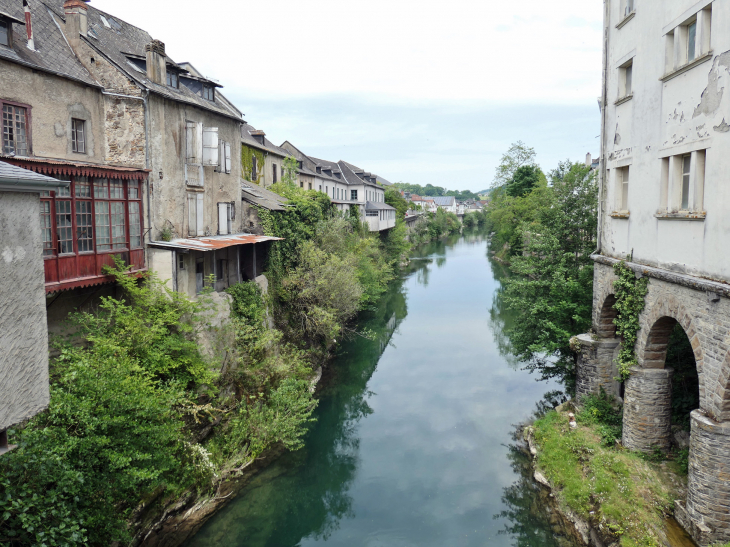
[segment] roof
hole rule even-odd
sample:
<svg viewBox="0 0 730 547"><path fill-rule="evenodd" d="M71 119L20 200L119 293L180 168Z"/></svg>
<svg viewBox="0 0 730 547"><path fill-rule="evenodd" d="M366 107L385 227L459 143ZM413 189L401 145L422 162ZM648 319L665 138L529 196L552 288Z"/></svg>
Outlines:
<svg viewBox="0 0 730 547"><path fill-rule="evenodd" d="M260 243L268 241L273 241L282 240L282 238L268 236L247 234L234 234L190 239L186 238L174 239L168 242L160 241L153 241L148 244L153 247L175 250L184 250L213 251L239 245Z"/></svg>
<svg viewBox="0 0 730 547"><path fill-rule="evenodd" d="M0 162L0 190L13 191L39 191L55 190L61 187L65 187L69 186L69 182L63 182L51 177L44 175L1 161Z"/></svg>
<svg viewBox="0 0 730 547"><path fill-rule="evenodd" d="M365 210L395 210L395 208L385 203L381 202L375 202L367 201L365 206Z"/></svg>
<svg viewBox="0 0 730 547"><path fill-rule="evenodd" d="M216 90L215 101L209 101L180 83L179 89L154 83L147 79L147 73L129 61L130 57L144 59L137 62L143 67L146 63L146 55L145 46L152 41L151 35L142 29L89 5L87 15L89 32L87 38L83 38L87 44L101 53L126 75L141 87L169 99L193 105L237 120L242 122L242 113L232 105L232 103ZM62 0L42 0L63 19ZM191 79L207 81L216 88L221 86L213 80L199 77L197 73L190 73ZM188 64L179 68L195 70L193 66ZM168 55L167 62L175 64ZM4 4L10 0L0 0ZM183 72L180 77L186 77Z"/></svg>
<svg viewBox="0 0 730 547"><path fill-rule="evenodd" d="M288 207L285 198L271 191L256 185L250 184L245 182L241 182L242 196L243 200L271 211L284 211Z"/></svg>
<svg viewBox="0 0 730 547"><path fill-rule="evenodd" d="M269 152L282 157L287 157L292 155L289 152L275 145L265 137L264 132L256 129L245 121L241 129L241 139L243 143L249 146ZM253 132L259 132L264 135L263 137L264 145L252 135Z"/></svg>
<svg viewBox="0 0 730 547"><path fill-rule="evenodd" d="M393 184L382 177L378 175L375 175L377 182L382 185L387 187L388 186L393 186Z"/></svg>
<svg viewBox="0 0 730 547"><path fill-rule="evenodd" d="M75 169L77 174L82 174L86 176L94 176L114 178L122 178L143 179L147 177L150 170L139 168L109 165L45 158L39 157L19 156L0 154L0 158L11 163L16 162L34 164L33 169L40 172L59 172L71 174L63 168Z"/></svg>
<svg viewBox="0 0 730 547"><path fill-rule="evenodd" d="M455 196L436 196L432 199L437 206L449 206L454 205L455 201Z"/></svg>
<svg viewBox="0 0 730 547"><path fill-rule="evenodd" d="M102 87L90 73L86 70L76 57L63 34L59 25L64 23L63 18L51 11L42 0L27 0L33 17L33 31L35 50L28 49L25 28L16 22L12 25L13 29L13 48L0 47L0 58L12 62L81 82L97 88ZM0 10L15 19L25 20L22 0L0 0Z"/></svg>

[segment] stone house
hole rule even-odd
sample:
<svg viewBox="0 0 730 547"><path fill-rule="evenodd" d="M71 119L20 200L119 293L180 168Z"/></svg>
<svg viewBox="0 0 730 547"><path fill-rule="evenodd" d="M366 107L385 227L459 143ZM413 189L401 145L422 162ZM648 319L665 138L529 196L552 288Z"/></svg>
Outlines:
<svg viewBox="0 0 730 547"><path fill-rule="evenodd" d="M43 246L42 250L46 290L49 294L64 290L79 297L112 280L101 271L118 257L138 271L146 267L142 236L145 229L143 199L148 173L145 160L145 119L141 96L100 57L96 59L99 72L109 73L103 78L96 77L87 65L78 56L80 40L68 39L63 32L80 21L76 17L87 6L78 0L68 0L62 9L60 1L23 0L0 0L0 101L3 112L3 138L0 159L21 167L71 183L42 193L38 221L42 228Z"/></svg>
<svg viewBox="0 0 730 547"><path fill-rule="evenodd" d="M579 336L578 396L598 391L601 387L624 398L624 446L642 451L671 445L671 388L673 371L665 366L669 336L678 324L692 343L699 383L699 408L692 412L688 496L677 505L676 516L701 546L730 541L730 325L730 264L725 250L730 229L730 189L725 181L730 162L730 96L722 91L730 87L730 3L720 0L606 0L604 17L605 37L603 67L601 161L596 165L600 180L599 239L595 262L593 334ZM613 321L616 315L613 265L624 258L637 277L648 277L648 291L635 350L638 364L624 385L615 383L614 359L620 344Z"/></svg>
<svg viewBox="0 0 730 547"><path fill-rule="evenodd" d="M276 146L267 139L264 130L257 130L245 121L241 127L242 169L241 176L244 180L266 188L277 182L281 181L284 173L284 160L291 155L288 151Z"/></svg>
<svg viewBox="0 0 730 547"><path fill-rule="evenodd" d="M32 417L46 408L49 402L48 333L46 326L45 280L42 231L39 223L27 220L37 218L38 211L42 209L41 194L69 189L69 182L65 182L0 161L0 272L3 282L0 286L0 301L3 310L0 316L0 378L0 456L11 448L8 443L7 429Z"/></svg>

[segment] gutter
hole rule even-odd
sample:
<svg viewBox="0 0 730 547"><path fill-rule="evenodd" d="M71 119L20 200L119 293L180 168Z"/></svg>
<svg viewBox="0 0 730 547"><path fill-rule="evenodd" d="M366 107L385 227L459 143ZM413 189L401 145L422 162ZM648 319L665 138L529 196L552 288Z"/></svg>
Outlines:
<svg viewBox="0 0 730 547"><path fill-rule="evenodd" d="M611 0L604 0L604 45L602 75L601 120L600 165L598 195L598 216L597 239L597 248L594 254L600 255L602 251L602 228L604 216L604 196L606 177L607 164L606 141L606 118L608 81L608 67L610 20Z"/></svg>

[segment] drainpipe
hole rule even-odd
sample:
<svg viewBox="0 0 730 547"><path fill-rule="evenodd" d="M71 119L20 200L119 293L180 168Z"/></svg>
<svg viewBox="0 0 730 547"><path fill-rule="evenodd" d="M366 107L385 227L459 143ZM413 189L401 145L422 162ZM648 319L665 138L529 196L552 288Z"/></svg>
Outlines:
<svg viewBox="0 0 730 547"><path fill-rule="evenodd" d="M152 224L151 207L152 209L150 186L152 177L149 138L149 105L148 101L149 97L149 90L145 89L145 96L142 98L143 102L144 114L145 136L145 152L146 168L151 172L148 180L146 194L147 192L147 211L149 231L148 232L148 241L152 241ZM146 251L147 264L149 268L149 247Z"/></svg>
<svg viewBox="0 0 730 547"><path fill-rule="evenodd" d="M611 4L611 0L604 0L604 47L602 67L602 81L601 114L600 166L599 177L598 202L598 217L597 240L597 248L594 254L601 254L602 248L602 227L604 215L604 194L606 179L607 162L606 145L606 120L608 81L608 76L609 36Z"/></svg>

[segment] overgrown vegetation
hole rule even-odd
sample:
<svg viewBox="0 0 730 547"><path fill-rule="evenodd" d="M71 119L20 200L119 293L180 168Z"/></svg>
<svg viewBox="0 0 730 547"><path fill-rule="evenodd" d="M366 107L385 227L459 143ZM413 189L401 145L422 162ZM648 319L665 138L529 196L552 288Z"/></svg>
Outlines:
<svg viewBox="0 0 730 547"><path fill-rule="evenodd" d="M510 344L510 351L529 368L540 372L543 378L559 378L571 391L574 384L574 354L569 341L576 333L586 332L591 326L593 263L590 256L596 247L597 221L597 186L595 174L582 163L563 162L549 174L550 186L540 181L531 186L524 181L531 177L534 182L538 175L535 167L529 163L535 151L529 150L518 158L507 162L498 173L507 175L509 166L515 167L515 177L507 180L504 187L496 189L485 213L485 225L491 233L490 248L499 256L510 261L512 275L503 280L502 299L515 317L504 329ZM507 191L513 184L517 189L513 192Z"/></svg>
<svg viewBox="0 0 730 547"><path fill-rule="evenodd" d="M630 369L637 365L635 346L640 328L639 316L645 307L645 297L648 291L648 278L644 277L638 279L632 270L627 265L622 260L613 267L618 279L613 283L616 299L614 306L617 312L617 316L614 320L617 336L622 338L617 364L619 375L622 380L628 379L630 375Z"/></svg>
<svg viewBox="0 0 730 547"><path fill-rule="evenodd" d="M538 445L537 466L550 482L560 504L568 508L601 531L608 544L617 540L622 547L658 547L662 545L661 532L666 515L670 514L675 494L657 468L636 453L612 448L614 439L620 434L620 413L609 398L603 395L585 400L583 410L577 414L578 428L570 428L567 415L563 412L552 411L535 423L533 427L535 441Z"/></svg>

